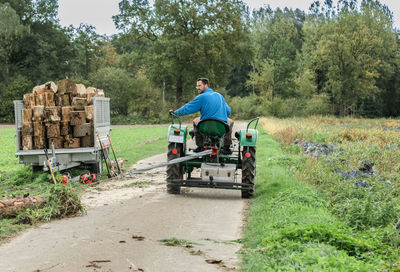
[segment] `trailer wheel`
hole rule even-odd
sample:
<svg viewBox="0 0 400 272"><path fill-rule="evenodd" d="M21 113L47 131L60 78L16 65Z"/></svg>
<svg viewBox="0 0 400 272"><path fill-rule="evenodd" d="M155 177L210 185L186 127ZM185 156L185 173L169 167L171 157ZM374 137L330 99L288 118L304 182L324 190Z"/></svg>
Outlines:
<svg viewBox="0 0 400 272"><path fill-rule="evenodd" d="M97 163L91 165L90 168L92 173L94 173L98 175L101 175L102 171L102 161L100 161L96 162Z"/></svg>
<svg viewBox="0 0 400 272"><path fill-rule="evenodd" d="M248 184L250 188L248 189L250 190L242 190L241 193L242 198L250 198L254 196L254 182L256 167L256 148L254 147L244 147L244 148L242 152L242 183ZM246 153L248 152L249 154Z"/></svg>
<svg viewBox="0 0 400 272"><path fill-rule="evenodd" d="M37 165L32 165L32 172L34 173L43 171L43 166Z"/></svg>
<svg viewBox="0 0 400 272"><path fill-rule="evenodd" d="M171 181L175 179L182 179L183 177L182 170L179 164L174 164L172 165L168 165L167 168L167 193L172 194L180 194L180 186L174 185L173 185ZM167 159L168 161L181 157L183 154L183 144L181 144L169 143L168 148ZM175 154L173 151L176 147L177 151Z"/></svg>

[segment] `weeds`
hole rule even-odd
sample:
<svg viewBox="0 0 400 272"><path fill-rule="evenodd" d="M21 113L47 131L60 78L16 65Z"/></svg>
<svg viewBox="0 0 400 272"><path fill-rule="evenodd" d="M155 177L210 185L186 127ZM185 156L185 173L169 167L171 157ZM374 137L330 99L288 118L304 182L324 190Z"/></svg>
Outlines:
<svg viewBox="0 0 400 272"><path fill-rule="evenodd" d="M196 243L186 240L182 239L178 239L174 237L172 238L159 240L159 242L160 242L167 246L175 246L189 248L193 248Z"/></svg>
<svg viewBox="0 0 400 272"><path fill-rule="evenodd" d="M66 186L59 184L50 188L49 192L48 192L44 202L45 204L43 208L27 209L19 213L17 217L17 222L25 224L33 224L37 223L41 221L49 221L54 218L60 218L69 217L84 213L85 211L84 207L82 206L78 195L73 190L70 186Z"/></svg>
<svg viewBox="0 0 400 272"><path fill-rule="evenodd" d="M274 119L261 120L262 125L268 132L270 127L277 127L282 126L291 127L302 135L302 142L308 141L314 145L331 142L335 143L335 149L327 156L315 156L297 160L294 166L296 176L304 183L312 185L323 194L325 201L308 201L309 196L296 197L297 189L290 193L279 193L272 207L293 205L294 201L306 205L313 203L320 203L313 207L327 208L336 218L340 219L339 224L331 224L310 222L301 224L295 219L291 225L279 223L273 223L280 230L274 232L273 238L269 237L266 241L269 248L276 243L280 245L285 243L295 251L299 250L308 254L315 255L304 245L321 244L326 244L340 252L344 252L348 256L357 259L348 263L357 263L362 267L374 270L379 269L398 270L400 252L399 241L400 231L395 227L400 218L400 182L400 164L398 159L400 155L400 135L397 130L398 121L356 119L318 118L298 119L293 118L284 120ZM298 146L288 144L281 140L287 137L285 132L280 137L273 133L274 138L285 144L285 150L289 156L298 154ZM311 151L300 148L300 152L307 154ZM367 164L371 166L369 172L364 168ZM339 266L341 262L332 258ZM343 255L339 252L338 259Z"/></svg>

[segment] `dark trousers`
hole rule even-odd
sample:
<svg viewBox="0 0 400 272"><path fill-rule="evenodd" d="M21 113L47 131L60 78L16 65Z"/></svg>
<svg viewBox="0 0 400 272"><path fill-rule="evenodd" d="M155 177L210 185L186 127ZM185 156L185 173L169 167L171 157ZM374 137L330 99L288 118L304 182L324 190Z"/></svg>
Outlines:
<svg viewBox="0 0 400 272"><path fill-rule="evenodd" d="M193 120L193 122L194 132L196 145L199 147L204 147L204 135L200 133L198 126L198 124L200 121L200 117L198 117ZM224 149L229 149L229 148L232 143L232 131L234 123L234 121L233 120L228 118L228 123L229 129L225 135L223 137L223 141Z"/></svg>

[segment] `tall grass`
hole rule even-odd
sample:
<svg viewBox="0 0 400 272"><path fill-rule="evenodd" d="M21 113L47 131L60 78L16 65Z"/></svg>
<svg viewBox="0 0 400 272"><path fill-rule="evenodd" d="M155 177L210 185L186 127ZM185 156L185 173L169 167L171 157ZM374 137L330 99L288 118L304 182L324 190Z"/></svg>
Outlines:
<svg viewBox="0 0 400 272"><path fill-rule="evenodd" d="M367 256L374 253L375 247L375 242L357 235L330 212L328 199L311 186L303 183L295 178L291 168L305 159L300 154L283 154L280 145L265 133L261 132L257 148L257 163L256 196L251 201L245 233L242 271L373 271L382 267L378 259L368 258Z"/></svg>
<svg viewBox="0 0 400 272"><path fill-rule="evenodd" d="M400 267L399 257L400 253L400 232L396 226L400 218L400 192L399 185L400 178L399 169L400 145L399 124L399 120L379 119L372 120L344 118L340 119L331 117L315 117L311 118L296 118L286 119L264 118L260 121L264 129L285 147L285 156L290 157L300 153L301 149L292 142L294 137L314 143L325 143L334 142L337 150L331 155L318 158L301 156L293 163L293 159L286 159L286 169L290 169L302 185L318 192L326 201L326 208L344 230L369 245L350 254L358 260L383 270L398 271ZM362 176L358 178L345 178L339 173L355 173L366 162L373 163L377 174L370 176ZM304 238L304 232L309 240L310 232L302 227L293 233ZM321 233L322 229L332 230L329 226L319 227L319 222L310 233ZM325 241L337 241L337 237L321 240ZM329 245L337 247L334 243L329 242ZM287 230L283 237L288 237ZM289 237L293 237L291 229ZM263 166L261 171L266 171ZM341 234L341 229L336 232Z"/></svg>

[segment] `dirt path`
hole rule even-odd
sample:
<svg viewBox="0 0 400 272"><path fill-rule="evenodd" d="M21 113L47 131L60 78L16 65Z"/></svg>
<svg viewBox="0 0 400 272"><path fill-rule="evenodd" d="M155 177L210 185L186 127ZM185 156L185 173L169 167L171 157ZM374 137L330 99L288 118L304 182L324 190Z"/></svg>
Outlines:
<svg viewBox="0 0 400 272"><path fill-rule="evenodd" d="M182 189L181 195L170 195L165 192L165 168L157 168L130 178L120 179L104 182L90 188L81 198L88 210L85 216L51 222L25 232L10 242L0 247L0 271L209 271L232 271L239 268L239 257L237 253L241 245L233 241L241 238L244 214L247 204L246 200L241 199L240 191L203 189ZM139 162L133 168L141 168L166 160L166 154L161 154ZM164 239L173 242L174 246L167 246L160 241ZM188 243L194 247L187 247Z"/></svg>

